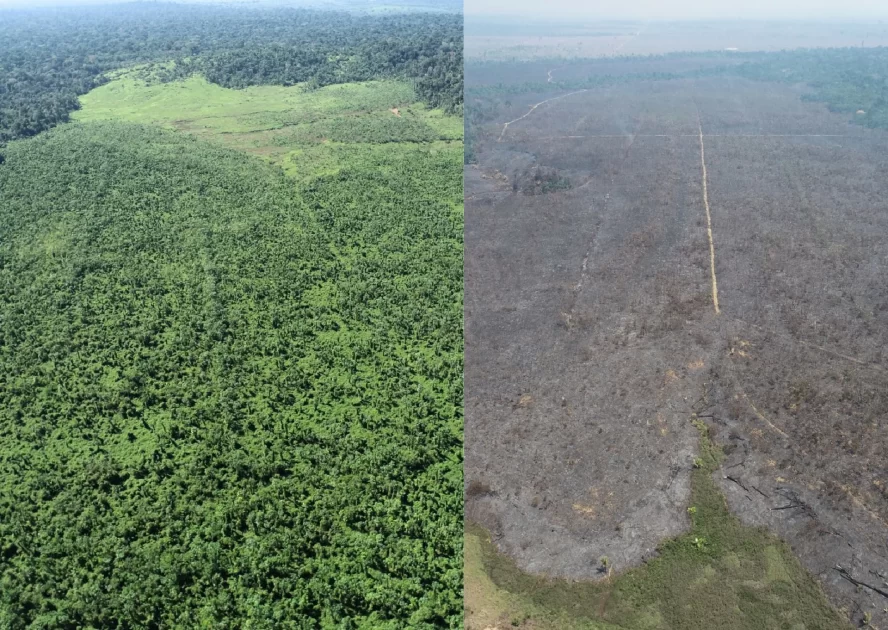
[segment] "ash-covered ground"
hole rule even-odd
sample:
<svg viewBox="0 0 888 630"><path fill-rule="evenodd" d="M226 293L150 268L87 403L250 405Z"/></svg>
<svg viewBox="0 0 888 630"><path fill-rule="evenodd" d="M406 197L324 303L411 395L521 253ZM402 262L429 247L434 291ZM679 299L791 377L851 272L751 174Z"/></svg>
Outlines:
<svg viewBox="0 0 888 630"><path fill-rule="evenodd" d="M888 599L873 589L888 591L888 349L888 134L850 124L847 116L801 100L802 88L721 77L627 84L572 93L562 90L501 97L475 143L476 164L466 167L465 313L466 517L490 529L498 546L530 573L593 580L604 555L619 569L641 563L663 539L686 530L689 481L699 439L690 419L696 414L710 424L728 456L718 476L731 508L746 523L766 526L789 542L835 603L857 619L869 611L872 625L888 624ZM520 180L540 170L571 183L543 194ZM710 246L704 197L704 162L712 231ZM714 306L711 265L714 260L719 312Z"/></svg>

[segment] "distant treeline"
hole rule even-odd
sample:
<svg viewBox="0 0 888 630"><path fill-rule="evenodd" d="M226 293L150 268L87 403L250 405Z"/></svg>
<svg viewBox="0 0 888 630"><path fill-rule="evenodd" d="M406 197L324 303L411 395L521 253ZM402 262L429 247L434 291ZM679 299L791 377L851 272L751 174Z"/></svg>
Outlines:
<svg viewBox="0 0 888 630"><path fill-rule="evenodd" d="M769 53L756 52L746 53L705 52L673 53L642 58L635 56L604 59L585 59L561 60L562 67L570 64L605 65L613 70L605 74L597 73L584 78L574 79L550 83L540 80L536 71L534 81L477 85L467 88L466 94L469 104L465 111L466 131L466 162L472 164L479 126L500 118L511 95L600 88L631 82L669 80L723 76L739 76L747 79L807 85L812 90L803 96L804 100L824 103L833 112L854 114L853 122L874 128L888 129L888 47L871 48L807 49ZM718 64L685 71L639 73L635 71L645 59L663 61L672 58L677 60L698 59L702 62L717 60ZM468 73L482 70L494 76L499 65L501 74L515 74L516 66L531 65L526 62L488 62L468 63Z"/></svg>
<svg viewBox="0 0 888 630"><path fill-rule="evenodd" d="M803 96L804 100L824 102L831 111L841 113L854 113L862 109L866 114L855 116L854 122L876 128L888 128L888 47L868 48L816 49L778 52L765 55L759 60L727 68L723 68L707 71L714 73L732 73L751 79L806 84L812 88L812 92Z"/></svg>
<svg viewBox="0 0 888 630"><path fill-rule="evenodd" d="M459 113L462 108L462 15L452 14L408 13L383 17L314 10L207 7L171 4L143 3L105 7L47 10L3 10L0 28L0 142L30 136L65 121L78 106L78 96L107 81L106 71L142 63L176 61L175 65L161 76L166 80L201 71L213 82L237 89L251 85L307 83L314 86L379 78L397 78L410 81L421 99L431 106Z"/></svg>
<svg viewBox="0 0 888 630"><path fill-rule="evenodd" d="M558 83L535 82L483 85L467 88L465 94L469 103L464 112L465 136L465 147L464 160L466 164L475 163L476 144L481 126L506 116L514 117L510 96L531 93L547 94L553 92L553 85L556 91L580 90L609 87L620 84L643 81L654 81L676 79L683 75L672 73L657 72L641 74L621 74L594 75L584 79L556 82Z"/></svg>

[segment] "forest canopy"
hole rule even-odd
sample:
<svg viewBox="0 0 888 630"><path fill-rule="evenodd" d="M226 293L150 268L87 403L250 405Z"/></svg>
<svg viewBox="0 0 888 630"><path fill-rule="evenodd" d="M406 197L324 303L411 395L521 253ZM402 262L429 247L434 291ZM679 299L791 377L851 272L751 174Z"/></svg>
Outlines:
<svg viewBox="0 0 888 630"><path fill-rule="evenodd" d="M243 153L215 147L179 133L124 123L89 123L63 126L33 139L11 143L0 176L0 587L0 627L281 627L456 628L461 617L462 461L462 277L461 150L408 149L389 172L358 163L298 186L277 168Z"/></svg>

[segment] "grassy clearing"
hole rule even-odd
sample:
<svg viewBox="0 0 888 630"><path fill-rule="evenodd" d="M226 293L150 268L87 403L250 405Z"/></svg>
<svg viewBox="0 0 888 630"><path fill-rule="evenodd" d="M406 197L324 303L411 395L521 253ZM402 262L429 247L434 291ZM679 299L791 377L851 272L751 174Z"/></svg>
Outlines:
<svg viewBox="0 0 888 630"><path fill-rule="evenodd" d="M830 607L819 585L804 569L786 544L762 529L745 527L730 512L711 475L719 469L722 453L710 439L703 421L695 420L701 434L701 452L692 475L689 533L663 543L659 557L640 567L598 582L573 582L535 577L522 572L509 558L499 553L483 529L471 524L467 528L465 584L468 629L523 627L541 630L610 629L653 630L830 630L849 627L843 617Z"/></svg>
<svg viewBox="0 0 888 630"><path fill-rule="evenodd" d="M82 108L71 117L80 121L117 119L130 122L166 124L173 129L186 122L222 133L260 131L343 112L371 111L405 105L415 100L415 95L408 84L391 81L380 81L335 85L311 91L299 86L255 86L236 91L208 82L203 76L195 75L185 80L167 83L146 82L131 72L121 72L113 80L81 97Z"/></svg>
<svg viewBox="0 0 888 630"><path fill-rule="evenodd" d="M421 147L412 147L401 144L389 144L377 145L332 143L310 144L289 151L279 159L279 163L287 174L302 179L306 179L323 175L333 175L348 167L358 166L363 170L375 170L388 174L397 173L403 166L404 158L426 159L422 156L434 157L437 153L462 155L462 144L442 142L437 142Z"/></svg>
<svg viewBox="0 0 888 630"><path fill-rule="evenodd" d="M435 151L451 145L461 151L463 134L462 118L424 107L408 84L392 81L378 81L337 85L310 91L301 86L259 86L238 90L221 87L198 75L173 83L159 83L138 68L116 74L111 81L80 98L82 107L72 118L79 122L112 120L156 125L184 132L259 156L283 167L288 174L306 178L335 173L344 165L368 157L375 161L395 162L403 151L418 146Z"/></svg>

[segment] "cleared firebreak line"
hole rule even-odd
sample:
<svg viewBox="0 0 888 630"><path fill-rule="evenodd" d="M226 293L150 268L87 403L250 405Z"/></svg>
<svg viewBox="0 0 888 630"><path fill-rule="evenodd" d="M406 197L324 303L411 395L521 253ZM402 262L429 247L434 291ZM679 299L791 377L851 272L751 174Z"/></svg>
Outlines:
<svg viewBox="0 0 888 630"><path fill-rule="evenodd" d="M833 138L858 137L851 134L705 134L704 137L709 138L715 137L734 138ZM535 137L532 139L539 140L577 139L614 138L624 138L626 134L595 134L591 135L581 135L547 136ZM699 134L640 134L635 137L646 138L697 138Z"/></svg>
<svg viewBox="0 0 888 630"><path fill-rule="evenodd" d="M707 231L710 253L710 263L713 305L716 314L720 314L715 263L715 255L712 228L711 214L708 196L708 179L705 159L704 136L698 110L698 120L700 151L701 158L703 191L703 197L706 214L707 226Z"/></svg>

